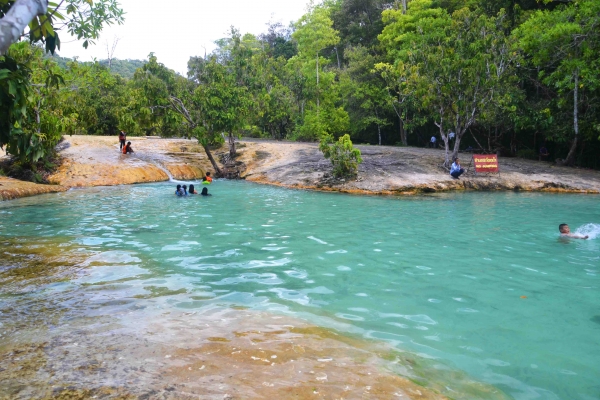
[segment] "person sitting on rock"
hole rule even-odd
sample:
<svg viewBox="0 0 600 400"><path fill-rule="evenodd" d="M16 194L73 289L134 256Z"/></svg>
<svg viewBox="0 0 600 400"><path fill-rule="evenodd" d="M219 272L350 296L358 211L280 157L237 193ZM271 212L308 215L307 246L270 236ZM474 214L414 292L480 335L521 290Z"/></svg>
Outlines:
<svg viewBox="0 0 600 400"><path fill-rule="evenodd" d="M547 158L550 154L545 146L543 146L540 148L539 155L539 161L546 160Z"/></svg>
<svg viewBox="0 0 600 400"><path fill-rule="evenodd" d="M134 153L134 152L131 146L131 142L129 141L123 149L123 151L122 149L123 154L129 154Z"/></svg>
<svg viewBox="0 0 600 400"><path fill-rule="evenodd" d="M208 193L208 189L205 187L204 187L201 192L201 195L204 196L212 196L212 195Z"/></svg>
<svg viewBox="0 0 600 400"><path fill-rule="evenodd" d="M454 179L459 179L460 175L462 175L465 171L461 166L459 162L459 158L457 157L456 157L451 167L450 174Z"/></svg>

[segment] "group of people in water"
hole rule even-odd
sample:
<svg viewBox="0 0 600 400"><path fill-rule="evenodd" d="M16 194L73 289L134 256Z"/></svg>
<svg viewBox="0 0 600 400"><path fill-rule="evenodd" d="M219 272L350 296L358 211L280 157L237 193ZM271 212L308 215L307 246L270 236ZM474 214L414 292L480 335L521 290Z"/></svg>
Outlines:
<svg viewBox="0 0 600 400"><path fill-rule="evenodd" d="M196 190L194 186L195 185L191 184L188 189L187 185L182 185L178 184L176 188L175 195L179 197L191 195L198 194L202 196L213 196L208 193L208 188L204 186L199 194ZM131 143L126 141L126 134L124 131L120 131L119 135L120 151L124 154L129 154L134 153L132 148ZM206 172L206 174L203 179L202 182L203 185L209 185L213 180L210 172Z"/></svg>
<svg viewBox="0 0 600 400"><path fill-rule="evenodd" d="M179 197L191 195L198 194L202 196L213 196L208 193L208 189L206 186L202 188L201 192L199 193L195 190L194 184L191 184L188 189L187 185L182 185L178 184L176 188L175 195ZM202 182L203 185L208 185L212 183L212 178L210 172L206 172L206 174L203 179Z"/></svg>
<svg viewBox="0 0 600 400"><path fill-rule="evenodd" d="M196 190L193 184L190 185L188 190L187 185L182 185L178 184L176 188L175 195L179 197L197 194L204 196L212 196L212 195L208 193L208 190L205 186L199 194Z"/></svg>

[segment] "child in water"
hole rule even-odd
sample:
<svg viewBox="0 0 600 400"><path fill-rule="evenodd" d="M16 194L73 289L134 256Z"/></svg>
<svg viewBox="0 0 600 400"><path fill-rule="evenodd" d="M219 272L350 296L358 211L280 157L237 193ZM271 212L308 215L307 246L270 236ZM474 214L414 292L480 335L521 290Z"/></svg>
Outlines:
<svg viewBox="0 0 600 400"><path fill-rule="evenodd" d="M123 147L122 152L123 154L127 154L134 153L134 152L131 146L131 142L130 141L125 145L127 146Z"/></svg>
<svg viewBox="0 0 600 400"><path fill-rule="evenodd" d="M195 189L195 188L193 184L192 183L189 187L188 194L192 195L193 194L198 194L197 190L196 192Z"/></svg>
<svg viewBox="0 0 600 400"><path fill-rule="evenodd" d="M178 184L176 188L175 195L177 196L181 196L185 195L182 193L184 193L182 188L181 185Z"/></svg>
<svg viewBox="0 0 600 400"><path fill-rule="evenodd" d="M203 184L208 184L212 183L213 180L211 176L210 177L211 173L210 172L206 172L206 176L203 179Z"/></svg>
<svg viewBox="0 0 600 400"><path fill-rule="evenodd" d="M208 193L208 189L205 187L204 187L201 192L201 195L204 196L212 196L212 195Z"/></svg>
<svg viewBox="0 0 600 400"><path fill-rule="evenodd" d="M570 232L570 227L566 224L560 224L559 226L559 230L561 234L561 237L565 237L577 239L588 239L589 236L587 235L574 234Z"/></svg>

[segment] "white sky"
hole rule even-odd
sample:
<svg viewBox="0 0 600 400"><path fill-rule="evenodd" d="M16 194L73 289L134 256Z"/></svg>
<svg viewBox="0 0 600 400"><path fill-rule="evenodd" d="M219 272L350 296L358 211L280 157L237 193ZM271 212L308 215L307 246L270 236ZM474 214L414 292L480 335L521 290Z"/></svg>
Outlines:
<svg viewBox="0 0 600 400"><path fill-rule="evenodd" d="M99 60L107 58L107 42L111 48L115 38L120 38L113 57L120 59L136 59L145 60L150 52L154 52L160 62L185 76L187 72L187 62L190 56L202 56L215 48L214 41L227 36L230 26L236 27L242 34L249 33L257 35L266 31L268 21L280 22L286 27L290 21L296 21L305 13L308 0L173 0L166 2L162 0L118 0L126 14L124 24L120 26L112 25L103 29L100 39L86 50L64 31L61 36L61 49L58 54L64 57L79 56L79 61L89 61L95 58Z"/></svg>

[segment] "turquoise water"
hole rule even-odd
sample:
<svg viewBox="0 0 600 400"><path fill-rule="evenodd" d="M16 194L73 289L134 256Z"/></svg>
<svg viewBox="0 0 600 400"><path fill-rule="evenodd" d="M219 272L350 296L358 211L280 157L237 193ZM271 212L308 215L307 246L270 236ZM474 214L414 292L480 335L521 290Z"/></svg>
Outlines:
<svg viewBox="0 0 600 400"><path fill-rule="evenodd" d="M600 399L600 239L600 209L597 196L514 193L457 193L409 198L364 197L288 190L239 182L218 181L210 187L213 197L175 198L173 183L79 190L0 203L0 238L46 238L73 245L88 254L85 273L50 289L21 293L19 299L75 290L90 290L86 301L64 305L99 314L96 300L109 293L111 299L130 299L158 292L167 306L179 309L201 308L214 301L295 315L318 325L389 342L398 348L464 372L481 381L490 383L516 399ZM563 222L591 234L592 240L561 240L558 235L558 224ZM111 302L104 311L132 306ZM4 293L0 300L11 303L14 293Z"/></svg>

